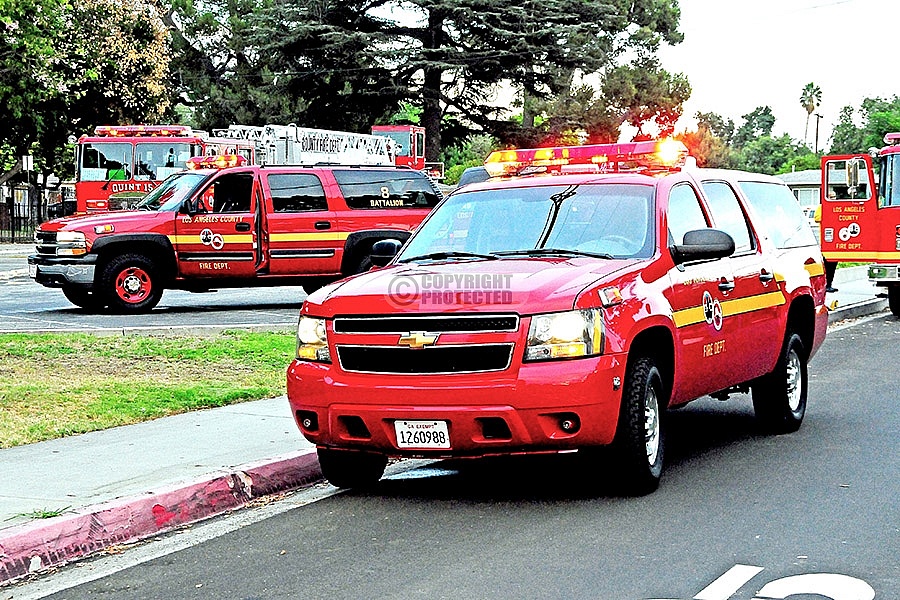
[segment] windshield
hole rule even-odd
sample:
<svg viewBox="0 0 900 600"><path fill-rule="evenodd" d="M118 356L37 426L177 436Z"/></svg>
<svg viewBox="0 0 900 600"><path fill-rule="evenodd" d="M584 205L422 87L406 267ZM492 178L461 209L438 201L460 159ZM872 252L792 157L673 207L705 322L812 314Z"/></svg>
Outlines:
<svg viewBox="0 0 900 600"><path fill-rule="evenodd" d="M555 251L623 258L652 256L654 247L653 204L653 186L633 184L585 184L572 186L554 185L461 192L452 195L440 204L416 232L398 258L400 262L414 260L418 257L483 256L550 253Z"/></svg>
<svg viewBox="0 0 900 600"><path fill-rule="evenodd" d="M135 209L144 210L177 211L185 198L189 198L195 189L206 179L205 175L194 172L183 172L171 176L150 192L136 205Z"/></svg>

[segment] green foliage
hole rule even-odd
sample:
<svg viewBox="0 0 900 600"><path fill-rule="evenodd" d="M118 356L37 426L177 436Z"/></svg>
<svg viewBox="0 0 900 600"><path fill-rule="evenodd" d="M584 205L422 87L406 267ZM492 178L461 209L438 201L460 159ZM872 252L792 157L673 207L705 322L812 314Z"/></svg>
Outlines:
<svg viewBox="0 0 900 600"><path fill-rule="evenodd" d="M734 146L740 149L752 141L759 138L771 136L772 130L774 126L775 120L771 107L767 106L756 107L752 112L742 116L744 122L736 131L731 141Z"/></svg>
<svg viewBox="0 0 900 600"><path fill-rule="evenodd" d="M884 146L884 134L900 131L900 96L895 96L891 99L867 98L863 100L859 109L855 111L852 106L847 106L842 109L839 119L832 136L832 144L829 152L833 154L847 154L865 152L871 147L880 148ZM854 121L858 112L862 126L857 126Z"/></svg>
<svg viewBox="0 0 900 600"><path fill-rule="evenodd" d="M638 137L644 137L643 127L650 122L655 124L660 136L670 136L674 130L675 123L681 116L683 103L690 97L691 87L686 77L681 74L672 74L662 69L655 58L645 58L632 65L619 66L608 73L603 85L603 94L609 105L620 113L623 120L638 130Z"/></svg>
<svg viewBox="0 0 900 600"><path fill-rule="evenodd" d="M471 134L462 143L444 149L441 155L441 159L445 166L445 174L444 183L448 185L455 185L466 168L482 165L490 152L497 148L497 140L492 136L485 134Z"/></svg>

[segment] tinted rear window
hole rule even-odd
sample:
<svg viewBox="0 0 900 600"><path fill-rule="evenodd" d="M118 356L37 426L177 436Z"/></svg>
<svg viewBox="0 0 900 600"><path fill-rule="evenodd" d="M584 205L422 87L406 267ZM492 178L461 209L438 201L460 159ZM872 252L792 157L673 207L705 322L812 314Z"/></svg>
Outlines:
<svg viewBox="0 0 900 600"><path fill-rule="evenodd" d="M439 193L425 176L418 172L402 171L346 170L335 170L333 174L349 207L353 209L390 209L413 208L432 208L440 201Z"/></svg>
<svg viewBox="0 0 900 600"><path fill-rule="evenodd" d="M749 201L766 232L778 248L790 248L817 245L818 243L800 206L788 187L782 184L759 182L740 182L739 186Z"/></svg>

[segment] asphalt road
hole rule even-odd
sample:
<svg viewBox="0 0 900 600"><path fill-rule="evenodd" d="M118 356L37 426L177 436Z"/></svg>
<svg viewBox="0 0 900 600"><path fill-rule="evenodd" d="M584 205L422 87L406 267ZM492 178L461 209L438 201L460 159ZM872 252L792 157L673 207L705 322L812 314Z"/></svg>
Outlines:
<svg viewBox="0 0 900 600"><path fill-rule="evenodd" d="M900 465L896 445L900 422L896 376L892 369L900 328L900 319L882 315L833 331L812 364L809 407L803 427L795 434L773 437L758 430L746 395L724 403L705 399L670 414L669 464L659 491L642 498L619 497L603 482L602 470L586 467L573 455L466 463L437 463L386 479L368 493L321 494L309 505L292 497L259 509L256 518L209 534L226 521L218 520L172 537L188 541L125 569L131 549L117 557L84 563L66 570L73 577L101 570L105 560L125 560L113 573L49 596L55 599L116 598L120 600L153 598L456 599L739 600L764 599L819 600L894 600L900 597ZM144 545L144 551L169 543L171 539Z"/></svg>
<svg viewBox="0 0 900 600"><path fill-rule="evenodd" d="M27 276L27 263L24 257L0 254L0 333L71 330L129 332L138 332L149 329L157 331L166 329L199 331L232 327L271 329L291 328L296 325L300 307L306 295L301 287L289 286L266 288L225 289L207 293L193 293L177 290L166 290L158 306L148 314L136 315L96 314L81 309L71 304L58 289L47 288L36 283Z"/></svg>

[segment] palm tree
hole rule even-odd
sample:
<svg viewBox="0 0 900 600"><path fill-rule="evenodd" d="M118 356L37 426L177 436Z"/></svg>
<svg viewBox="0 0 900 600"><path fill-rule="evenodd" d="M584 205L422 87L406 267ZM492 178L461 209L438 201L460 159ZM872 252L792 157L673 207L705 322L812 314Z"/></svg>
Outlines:
<svg viewBox="0 0 900 600"><path fill-rule="evenodd" d="M800 103L807 112L807 116L804 134L804 143L807 143L809 118L821 103L821 99L822 93L820 88L811 81L803 87L800 99Z"/></svg>

